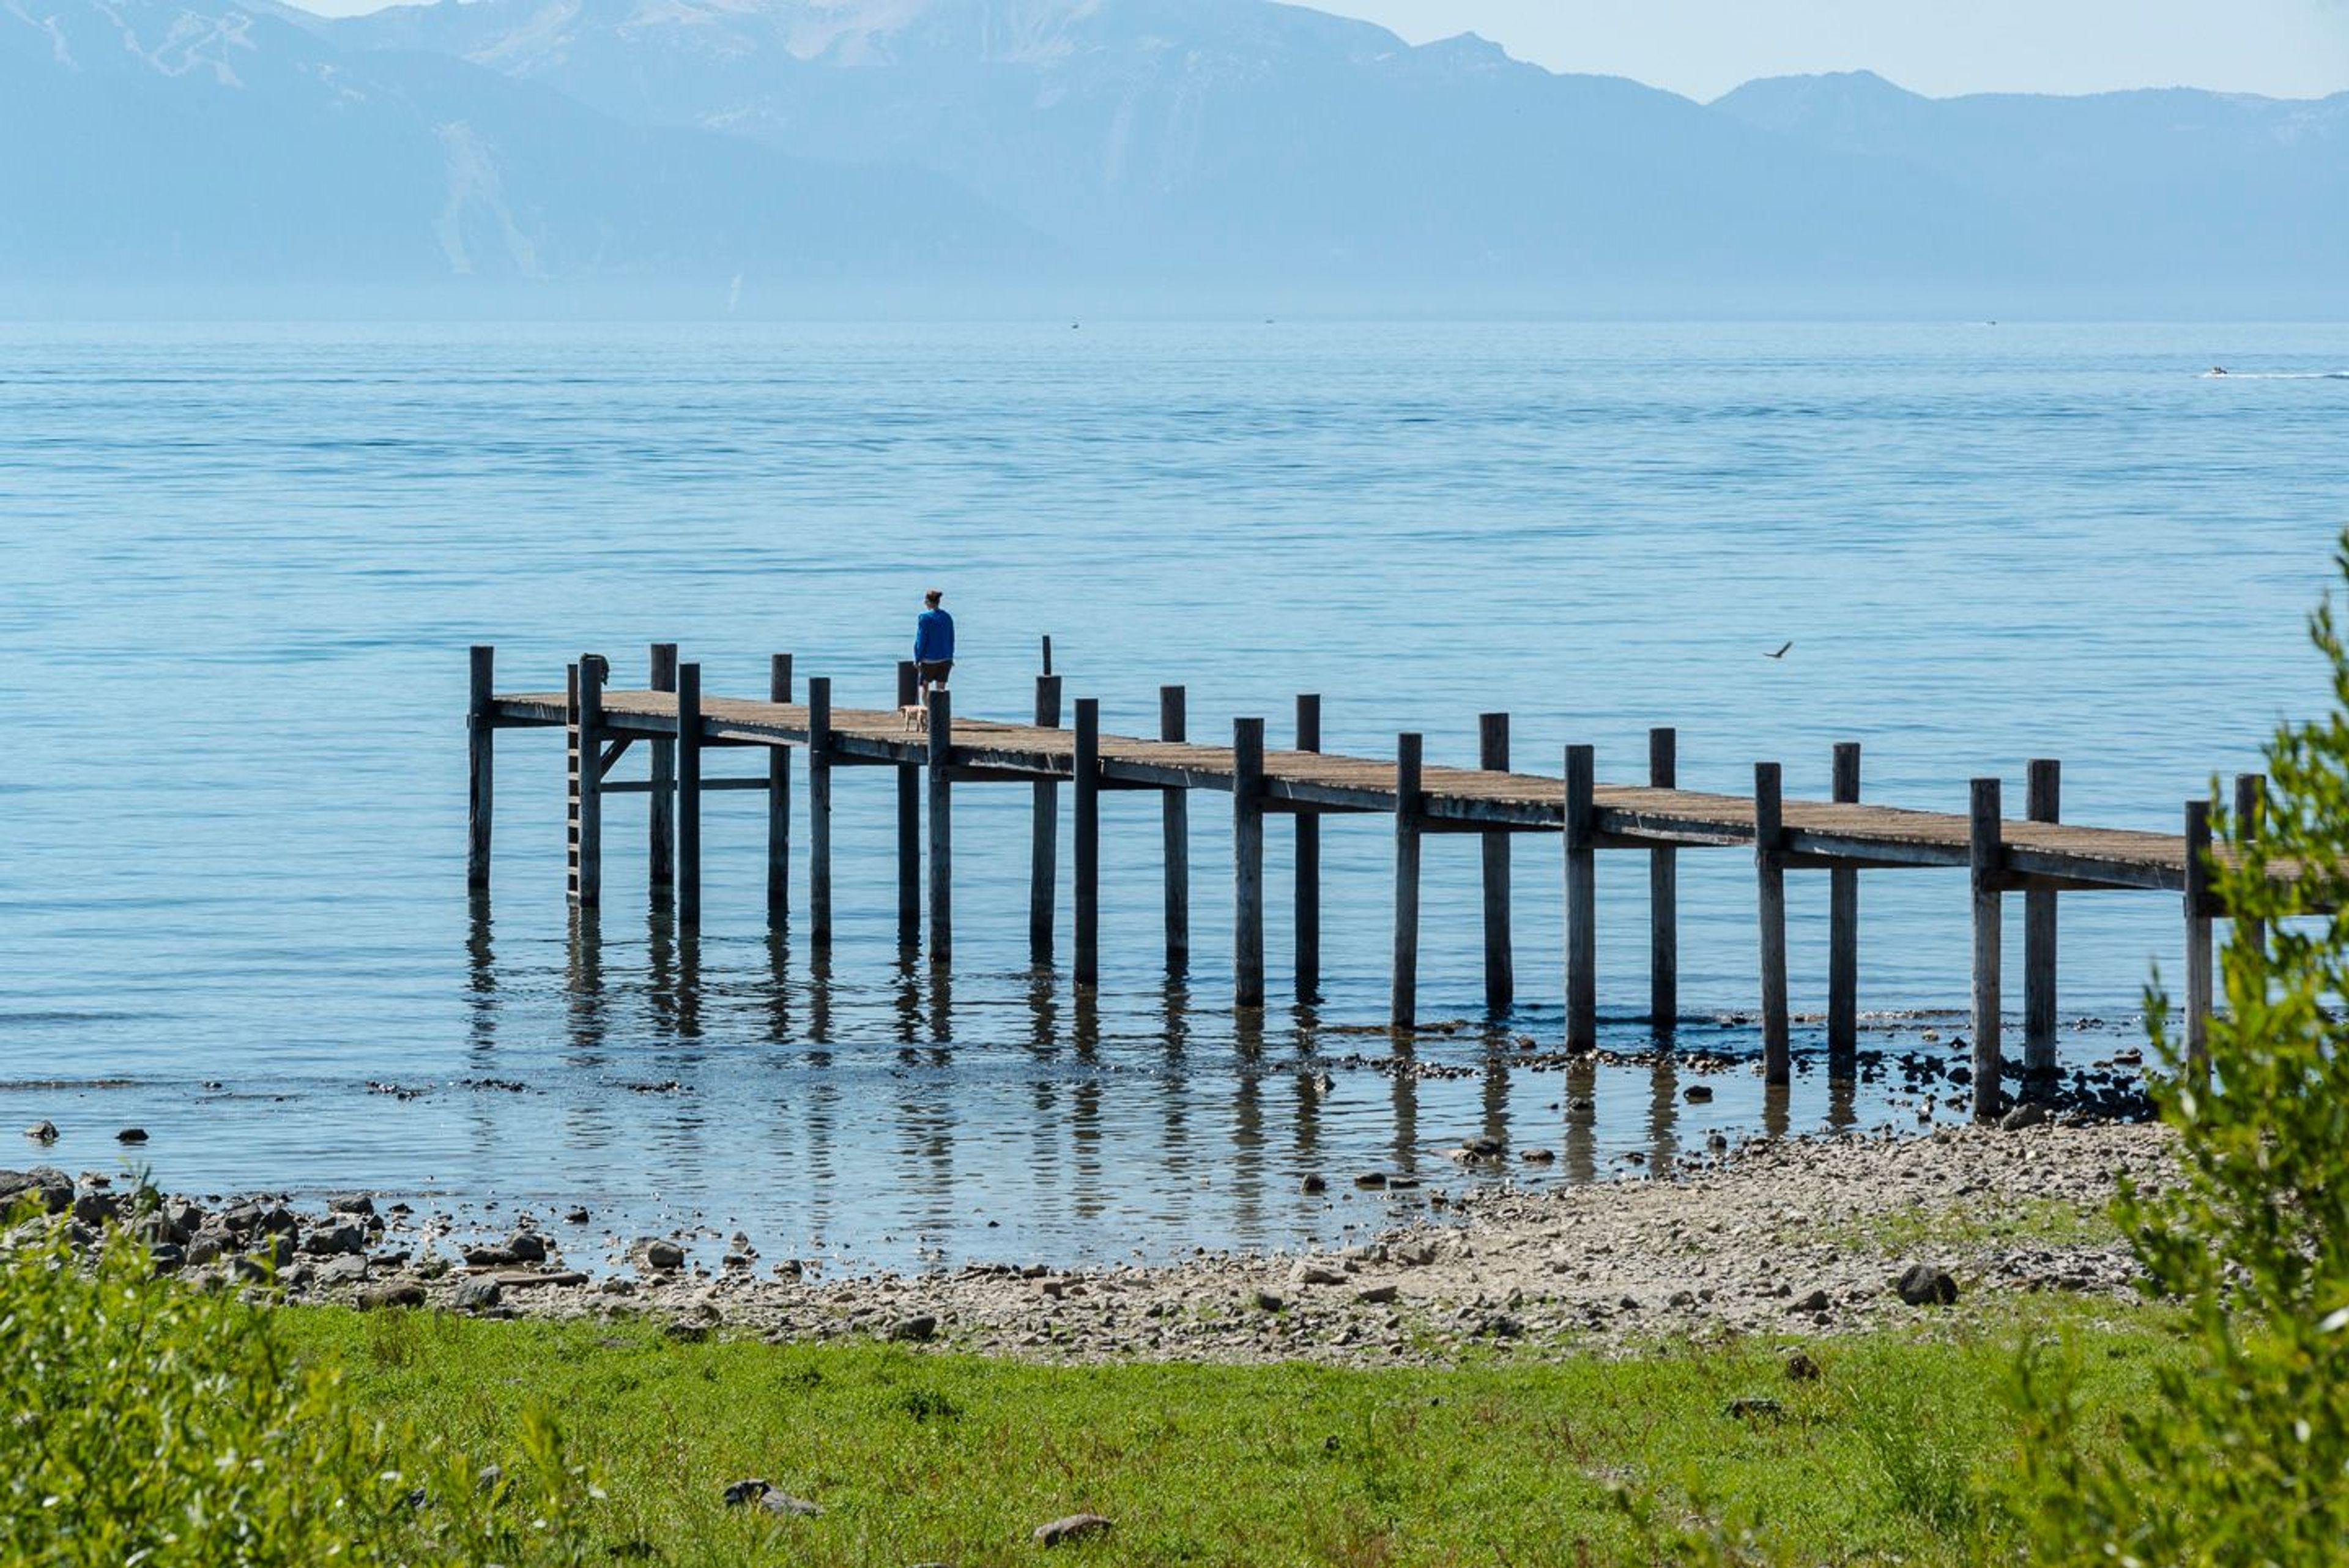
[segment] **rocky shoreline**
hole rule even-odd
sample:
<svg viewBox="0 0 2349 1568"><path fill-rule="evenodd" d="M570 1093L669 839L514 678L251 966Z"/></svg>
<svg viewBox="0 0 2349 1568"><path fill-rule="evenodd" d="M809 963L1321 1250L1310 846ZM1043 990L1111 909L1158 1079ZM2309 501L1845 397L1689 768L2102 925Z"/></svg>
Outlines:
<svg viewBox="0 0 2349 1568"><path fill-rule="evenodd" d="M1934 1311L1967 1315L1999 1294L2049 1289L2117 1296L2131 1291L2133 1263L2102 1213L2118 1176L2158 1186L2171 1169L2164 1127L2063 1120L2012 1128L1945 1128L1924 1137L1849 1136L1754 1139L1713 1161L1657 1176L1532 1190L1502 1182L1430 1199L1431 1210L1341 1250L1289 1254L1213 1253L1166 1265L1073 1269L985 1262L933 1272L828 1278L801 1262L762 1262L743 1237L711 1258L675 1237L640 1238L584 1268L564 1255L595 1249L582 1209L524 1223L502 1239L453 1246L443 1221L354 1193L310 1213L263 1197L210 1206L47 1168L0 1173L0 1207L31 1197L94 1246L110 1223L136 1230L164 1271L306 1301L561 1319L643 1316L682 1340L733 1333L782 1342L874 1338L1057 1362L1119 1360L1426 1365L1483 1352L1554 1357L1672 1337L1708 1340L1780 1331L1818 1336L1878 1327ZM1470 1145L1462 1160L1506 1158Z"/></svg>

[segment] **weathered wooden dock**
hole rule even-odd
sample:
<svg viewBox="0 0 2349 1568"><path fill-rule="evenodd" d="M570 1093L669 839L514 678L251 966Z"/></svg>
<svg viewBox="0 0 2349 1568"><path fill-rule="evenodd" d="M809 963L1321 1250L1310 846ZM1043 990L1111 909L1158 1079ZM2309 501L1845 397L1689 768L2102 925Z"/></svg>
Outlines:
<svg viewBox="0 0 2349 1568"><path fill-rule="evenodd" d="M1599 784L1590 746L1565 746L1557 774L1514 768L1506 714L1481 715L1479 767L1428 766L1419 733L1402 733L1391 760L1323 753L1319 697L1298 697L1292 746L1269 747L1263 718L1235 718L1228 745L1191 741L1183 687L1162 687L1159 737L1103 735L1096 701L1080 698L1064 727L1061 676L1040 674L1030 722L956 718L943 691L913 713L913 666L899 666L895 709L835 707L830 680L816 677L798 697L790 655L774 656L765 701L706 695L699 670L667 643L653 647L646 689L615 690L604 658L583 654L560 691L497 692L492 648L471 650L470 883L486 890L491 867L493 734L502 728L564 728L569 738L570 898L585 909L600 905L605 797L649 794L648 853L653 893L687 927L700 921L701 795L720 789L767 794L767 916L780 924L791 910L792 752L807 768L807 936L820 949L832 941L833 774L850 766L895 770L899 940L943 964L952 952L953 793L956 785L1023 784L1033 791L1030 940L1035 962L1053 961L1061 788L1072 791L1073 982L1090 987L1098 978L1099 793L1149 790L1162 794L1166 959L1176 969L1189 961L1188 799L1196 791L1228 795L1234 821L1234 1002L1245 1010L1265 1003L1265 818L1288 816L1296 831L1294 984L1300 998L1318 990L1320 945L1319 817L1332 813L1392 818L1395 872L1391 1023L1406 1030L1415 1022L1421 838L1436 833L1482 836L1486 1003L1497 1012L1513 1004L1510 836L1555 833L1564 840L1566 1045L1585 1050L1597 1044L1596 853L1638 850L1650 856L1649 1022L1668 1043L1677 1013L1676 854L1685 848L1744 848L1755 857L1764 1077L1780 1085L1790 1075L1785 887L1788 871L1825 870L1831 878L1827 1035L1830 1076L1856 1071L1859 872L1928 867L1967 869L1973 921L1972 1097L1977 1117L2003 1110L2002 900L2011 892L2025 898L2022 1067L2026 1094L2056 1074L2058 896L2097 889L2165 893L2182 899L2189 1048L2199 1052L2211 1003L2212 920L2223 915L2210 888L2209 805L2188 801L2178 836L2063 823L2057 763L2031 761L2023 818L2006 816L1998 779L1975 779L1964 816L1861 802L1859 746L1837 747L1830 801L1785 799L1777 762L1756 763L1751 797L1678 789L1673 730L1652 730L1646 784ZM705 776L707 751L747 748L764 752L762 774ZM2251 774L2237 780L2236 813L2255 823L2264 784ZM650 754L646 779L614 780L615 763L639 742Z"/></svg>

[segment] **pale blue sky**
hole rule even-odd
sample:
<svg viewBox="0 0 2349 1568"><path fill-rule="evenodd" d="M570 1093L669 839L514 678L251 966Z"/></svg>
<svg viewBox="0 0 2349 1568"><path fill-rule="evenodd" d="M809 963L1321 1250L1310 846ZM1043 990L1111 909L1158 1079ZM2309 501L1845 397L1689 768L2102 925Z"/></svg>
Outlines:
<svg viewBox="0 0 2349 1568"><path fill-rule="evenodd" d="M1471 30L1501 43L1514 55L1557 69L1622 75L1705 99L1757 76L1866 67L1933 97L1982 90L2087 92L2135 87L2184 85L2304 99L2349 89L2349 0L1306 0L1316 8L1378 21L1416 42Z"/></svg>

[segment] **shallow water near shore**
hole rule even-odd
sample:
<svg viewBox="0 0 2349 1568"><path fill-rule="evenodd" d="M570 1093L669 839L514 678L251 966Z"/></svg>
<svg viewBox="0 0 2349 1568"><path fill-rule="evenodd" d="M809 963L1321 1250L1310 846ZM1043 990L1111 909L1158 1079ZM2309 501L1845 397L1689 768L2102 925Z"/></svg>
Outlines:
<svg viewBox="0 0 2349 1568"><path fill-rule="evenodd" d="M942 585L960 622L959 712L1021 716L1046 633L1071 696L1099 696L1107 729L1148 733L1161 681L1187 682L1195 737L1260 713L1281 744L1295 691L1322 692L1330 748L1388 754L1397 730L1425 731L1431 761L1473 760L1478 711L1512 710L1519 765L1554 770L1564 743L1595 742L1602 779L1639 778L1650 723L1678 725L1683 784L1744 793L1756 759L1783 761L1790 794L1823 795L1832 742L1861 740L1870 799L1961 810L1969 776L1999 774L2019 809L2024 758L2063 757L2067 818L2166 829L2212 774L2251 767L2273 722L2326 700L2302 632L2344 510L2345 327L1060 324L977 327L0 328L0 489L11 588L0 604L0 1136L47 1116L69 1169L142 1163L179 1191L375 1189L449 1207L587 1205L612 1230L744 1229L770 1258L812 1251L895 1268L974 1258L1081 1261L1333 1238L1408 1199L1351 1191L1369 1168L1469 1180L1440 1151L1479 1135L1558 1157L1513 1174L1549 1183L1636 1170L1767 1127L1920 1125L1898 1072L1839 1102L1813 1070L1775 1107L1747 1069L1558 1068L1558 864L1554 840L1516 846L1517 1012L1484 1029L1474 848L1443 838L1428 848L1421 1014L1479 1025L1416 1041L1412 1072L1384 1070L1383 1017L1392 837L1369 818L1326 827L1325 990L1304 1012L1287 995L1287 833L1269 832L1271 1007L1259 1022L1229 1007L1228 827L1216 797L1194 803L1194 962L1170 983L1160 954L1155 798L1104 802L1102 990L1085 998L1027 961L1027 791L972 784L956 795L957 951L950 974L899 960L887 776L842 774L835 826L840 933L828 961L763 929L757 797L709 800L706 924L688 942L645 908L641 799L610 805L605 912L583 929L563 907L562 741L551 732L501 736L495 897L478 909L462 886L464 645L496 642L503 686L548 688L588 649L637 684L647 641L678 639L714 693L761 693L768 652L788 650L852 705L885 703L921 587ZM2151 961L2178 969L2175 901L2111 893L2064 901L2064 1004L2067 1066L2124 1047ZM1740 1059L1755 1047L1751 862L1727 850L1682 857L1683 1048ZM1886 872L1863 878L1862 1007L1961 1009L1970 969L1962 877ZM1610 1050L1645 1048L1645 864L1602 856L1600 1007ZM1825 878L1792 877L1795 1005L1824 1002ZM1885 1017L1866 1045L1945 1054L1962 1020Z"/></svg>

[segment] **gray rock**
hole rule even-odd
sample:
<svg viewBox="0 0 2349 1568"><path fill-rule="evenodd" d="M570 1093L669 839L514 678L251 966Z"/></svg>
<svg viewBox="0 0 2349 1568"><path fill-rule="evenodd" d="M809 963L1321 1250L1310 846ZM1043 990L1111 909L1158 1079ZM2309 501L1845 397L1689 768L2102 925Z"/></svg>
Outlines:
<svg viewBox="0 0 2349 1568"><path fill-rule="evenodd" d="M1709 1103L1714 1098L1714 1091L1710 1085L1700 1084L1690 1085L1684 1092L1683 1098L1688 1103L1695 1104Z"/></svg>
<svg viewBox="0 0 2349 1568"><path fill-rule="evenodd" d="M1036 1528L1031 1538L1039 1546L1050 1547L1099 1537L1113 1530L1112 1521L1104 1517L1091 1513L1079 1513L1048 1522Z"/></svg>
<svg viewBox="0 0 2349 1568"><path fill-rule="evenodd" d="M1824 1289L1816 1289L1789 1306L1789 1312L1806 1314L1823 1313L1830 1310L1831 1303L1828 1294Z"/></svg>
<svg viewBox="0 0 2349 1568"><path fill-rule="evenodd" d="M1398 1287L1391 1283L1366 1288L1357 1293L1355 1300L1364 1304L1387 1304L1397 1301L1399 1293Z"/></svg>
<svg viewBox="0 0 2349 1568"><path fill-rule="evenodd" d="M639 1242L635 1251L640 1266L653 1272L667 1272L681 1269L685 1262L685 1251L675 1242L658 1239L648 1239Z"/></svg>
<svg viewBox="0 0 2349 1568"><path fill-rule="evenodd" d="M1360 1174L1353 1178L1353 1184L1356 1188L1365 1189L1384 1189L1390 1185L1389 1178L1385 1172L1372 1171Z"/></svg>
<svg viewBox="0 0 2349 1568"><path fill-rule="evenodd" d="M100 1228L121 1214L121 1199L117 1194L100 1191L87 1191L75 1198L72 1210L76 1220L93 1228Z"/></svg>
<svg viewBox="0 0 2349 1568"><path fill-rule="evenodd" d="M457 1311L478 1312L498 1307L502 1301L502 1289L494 1279L474 1278L461 1281L457 1286L451 1299L451 1304Z"/></svg>
<svg viewBox="0 0 2349 1568"><path fill-rule="evenodd" d="M823 1511L817 1503L791 1495L777 1489L770 1488L759 1500L757 1506L765 1512L780 1516L814 1518L823 1516Z"/></svg>
<svg viewBox="0 0 2349 1568"><path fill-rule="evenodd" d="M1785 1375L1789 1380L1800 1382L1818 1381L1822 1375L1821 1368L1812 1357L1804 1352L1796 1351L1785 1363Z"/></svg>
<svg viewBox="0 0 2349 1568"><path fill-rule="evenodd" d="M225 1232L205 1229L185 1243L186 1261L190 1266L202 1266L217 1261L227 1249L228 1241Z"/></svg>
<svg viewBox="0 0 2349 1568"><path fill-rule="evenodd" d="M368 1272L368 1262L364 1255L345 1254L331 1257L317 1266L315 1276L319 1284L336 1285L355 1283L365 1279Z"/></svg>
<svg viewBox="0 0 2349 1568"><path fill-rule="evenodd" d="M891 1341L919 1343L927 1341L935 1337L938 1328L938 1320L934 1314L921 1314L901 1318L893 1324L886 1335Z"/></svg>
<svg viewBox="0 0 2349 1568"><path fill-rule="evenodd" d="M334 1256L357 1254L365 1251L366 1231L355 1223L333 1226L322 1226L311 1231L303 1241L303 1251L313 1256Z"/></svg>
<svg viewBox="0 0 2349 1568"><path fill-rule="evenodd" d="M1281 1296L1268 1289L1258 1287L1252 1292L1250 1299L1253 1305L1263 1313L1276 1314L1284 1311L1287 1303Z"/></svg>
<svg viewBox="0 0 2349 1568"><path fill-rule="evenodd" d="M479 1268L495 1268L511 1267L523 1261L507 1246L501 1243L463 1248L461 1251L462 1258L469 1266Z"/></svg>
<svg viewBox="0 0 2349 1568"><path fill-rule="evenodd" d="M1906 1303L1917 1306L1951 1304L1958 1299L1959 1291L1954 1278L1945 1270L1928 1264L1911 1264L1894 1281L1894 1288Z"/></svg>
<svg viewBox="0 0 2349 1568"><path fill-rule="evenodd" d="M1341 1272L1323 1265L1301 1262L1292 1272L1290 1278L1293 1284L1303 1286L1324 1286L1342 1284L1346 1277Z"/></svg>
<svg viewBox="0 0 2349 1568"><path fill-rule="evenodd" d="M531 1262L543 1262L547 1255L547 1247L543 1238L530 1231L517 1231L504 1244L514 1260Z"/></svg>
<svg viewBox="0 0 2349 1568"><path fill-rule="evenodd" d="M1318 1195L1327 1191L1328 1184L1326 1178L1319 1174L1308 1174L1302 1179L1301 1190L1308 1195Z"/></svg>
<svg viewBox="0 0 2349 1568"><path fill-rule="evenodd" d="M143 1144L149 1140L149 1134L142 1128L133 1127L120 1129L116 1136L117 1141L126 1144Z"/></svg>
<svg viewBox="0 0 2349 1568"><path fill-rule="evenodd" d="M1724 1408L1725 1415L1734 1419L1755 1420L1764 1419L1776 1420L1782 1418L1785 1413L1783 1405L1777 1399L1760 1397L1744 1397L1730 1400Z"/></svg>
<svg viewBox="0 0 2349 1568"><path fill-rule="evenodd" d="M328 1199L327 1208L330 1213L357 1216L373 1216L376 1211L372 1198L364 1194L347 1194L332 1197Z"/></svg>
<svg viewBox="0 0 2349 1568"><path fill-rule="evenodd" d="M2024 1100L2018 1104L2000 1119L1998 1126L2003 1131L2019 1131L2044 1124L2050 1117L2049 1106L2042 1100Z"/></svg>
<svg viewBox="0 0 2349 1568"><path fill-rule="evenodd" d="M754 1505L773 1489L769 1481L761 1478L744 1479L730 1484L722 1491L724 1505L730 1508Z"/></svg>
<svg viewBox="0 0 2349 1568"><path fill-rule="evenodd" d="M375 1311L395 1308L419 1308L425 1305L427 1298L423 1286L415 1281L396 1281L365 1288L357 1293L357 1303L361 1310Z"/></svg>
<svg viewBox="0 0 2349 1568"><path fill-rule="evenodd" d="M154 1245L150 1248L150 1258L154 1272L159 1274L178 1272L184 1263L184 1251L179 1245L166 1242Z"/></svg>
<svg viewBox="0 0 2349 1568"><path fill-rule="evenodd" d="M75 1186L71 1178L56 1167L37 1166L25 1171L0 1171L0 1212L14 1209L20 1201L32 1200L47 1214L64 1214L75 1202Z"/></svg>
<svg viewBox="0 0 2349 1568"><path fill-rule="evenodd" d="M59 1137L58 1130L52 1122L43 1119L26 1128L25 1134L26 1137L43 1145L52 1144Z"/></svg>

